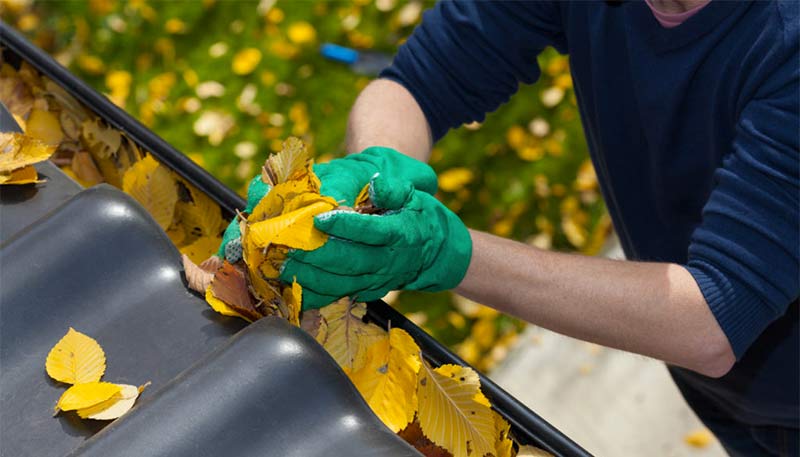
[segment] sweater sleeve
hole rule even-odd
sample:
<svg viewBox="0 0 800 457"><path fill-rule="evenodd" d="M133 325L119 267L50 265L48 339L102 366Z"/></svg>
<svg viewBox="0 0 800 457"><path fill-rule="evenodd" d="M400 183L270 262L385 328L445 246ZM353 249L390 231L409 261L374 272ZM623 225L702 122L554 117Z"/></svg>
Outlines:
<svg viewBox="0 0 800 457"><path fill-rule="evenodd" d="M783 315L800 294L800 247L799 184L800 125L798 101L800 97L800 72L797 45L794 41L791 50L778 57L778 65L765 65L763 81L741 111L732 148L715 174L715 186L703 210L701 224L692 235L687 268L697 282L712 312L728 338L738 360L771 322Z"/></svg>
<svg viewBox="0 0 800 457"><path fill-rule="evenodd" d="M415 98L424 113L431 128L434 142L440 139L449 129L474 121L482 121L486 113L494 111L517 91L519 82L530 84L538 79L540 72L536 58L546 46L551 45L562 53L566 52L566 39L562 29L557 2L455 1L442 1L424 14L422 22L399 50L391 66L381 72L381 77L393 80L403 85Z"/></svg>

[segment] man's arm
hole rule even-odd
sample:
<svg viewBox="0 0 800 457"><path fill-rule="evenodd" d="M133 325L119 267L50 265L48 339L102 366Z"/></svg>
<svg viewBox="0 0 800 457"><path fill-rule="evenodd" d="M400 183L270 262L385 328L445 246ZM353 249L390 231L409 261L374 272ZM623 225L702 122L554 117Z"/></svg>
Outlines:
<svg viewBox="0 0 800 457"><path fill-rule="evenodd" d="M693 277L685 268L677 264L619 261L546 251L477 231L471 231L473 243L473 256L465 278L456 290L467 297L551 330L587 341L649 356L713 377L719 377L728 372L736 358L726 336L715 319Z"/></svg>
<svg viewBox="0 0 800 457"><path fill-rule="evenodd" d="M484 233L472 231L473 255L467 274L457 290L465 296L554 331L585 340L653 357L711 376L721 376L729 370L735 359L728 340L710 311L694 279L683 267L674 264L615 261L544 251ZM427 160L431 146L428 123L414 98L402 85L379 79L361 93L351 115L348 127L348 151L356 151L373 144L392 147L420 160Z"/></svg>
<svg viewBox="0 0 800 457"><path fill-rule="evenodd" d="M369 84L360 94L351 111L348 123L346 145L348 153L355 153L372 146L382 146L394 149L423 162L428 162L432 144L430 128L422 111L412 95L401 85L388 79L379 79Z"/></svg>

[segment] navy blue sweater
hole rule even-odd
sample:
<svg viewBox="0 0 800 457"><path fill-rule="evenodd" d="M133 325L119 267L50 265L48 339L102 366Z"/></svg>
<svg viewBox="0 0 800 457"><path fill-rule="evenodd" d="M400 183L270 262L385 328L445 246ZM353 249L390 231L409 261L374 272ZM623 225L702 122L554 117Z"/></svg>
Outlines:
<svg viewBox="0 0 800 457"><path fill-rule="evenodd" d="M797 301L800 291L798 151L799 117L798 3L713 1L676 29L661 28L644 2L634 1L615 6L602 2L524 2L443 2L425 13L423 21L381 76L402 83L421 105L436 139L464 123L478 121L509 99L521 83L534 83L540 75L536 56L548 45L569 56L573 80L589 148L613 222L629 259L679 263L693 275L738 359L730 373L718 380L677 368L671 370L680 383L712 400L717 408L745 423L798 427L799 357Z"/></svg>

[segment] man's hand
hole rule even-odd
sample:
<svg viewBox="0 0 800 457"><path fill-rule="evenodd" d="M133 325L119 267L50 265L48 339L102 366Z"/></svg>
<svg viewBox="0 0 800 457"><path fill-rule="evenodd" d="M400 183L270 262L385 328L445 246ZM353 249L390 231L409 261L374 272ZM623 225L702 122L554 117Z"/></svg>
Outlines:
<svg viewBox="0 0 800 457"><path fill-rule="evenodd" d="M352 207L357 196L375 174L379 173L412 183L415 188L432 195L436 193L437 179L435 172L426 164L386 147L370 147L360 153L333 160L327 163L314 165L314 171L322 183L321 194L335 198L340 204ZM234 263L242 258L241 235L238 219L234 219L225 231L217 256ZM270 189L270 186L262 181L260 175L251 180L248 189L247 206L244 213L250 213Z"/></svg>
<svg viewBox="0 0 800 457"><path fill-rule="evenodd" d="M386 211L380 215L369 215L346 211L333 211L315 217L315 227L331 236L325 245L314 251L293 251L284 263L281 279L288 282L295 278L303 287L303 309L312 309L322 307L343 296L350 296L362 301L375 300L396 289L436 291L453 288L461 282L469 265L472 249L472 242L468 231L459 218L431 195L414 187L411 182L380 174L370 181L370 196L374 205Z"/></svg>

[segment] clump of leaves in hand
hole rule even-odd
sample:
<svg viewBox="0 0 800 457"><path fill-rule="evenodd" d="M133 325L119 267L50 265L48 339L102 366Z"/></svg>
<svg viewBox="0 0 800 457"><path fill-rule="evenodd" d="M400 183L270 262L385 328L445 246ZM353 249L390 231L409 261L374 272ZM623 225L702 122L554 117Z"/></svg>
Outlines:
<svg viewBox="0 0 800 457"><path fill-rule="evenodd" d="M278 280L281 266L289 249L312 250L322 246L327 240L327 235L314 228L313 216L336 208L337 204L333 199L320 194L321 183L312 170L313 164L304 145L296 137L285 140L282 151L269 157L264 165L261 178L271 189L248 215L237 215L242 235L243 259L235 264L223 262L215 272L210 271L211 259L204 261L205 267L197 266L184 256L184 265L191 288L204 293L209 304L218 312L252 321L268 315L279 315L298 326L303 289L298 283L286 284Z"/></svg>

